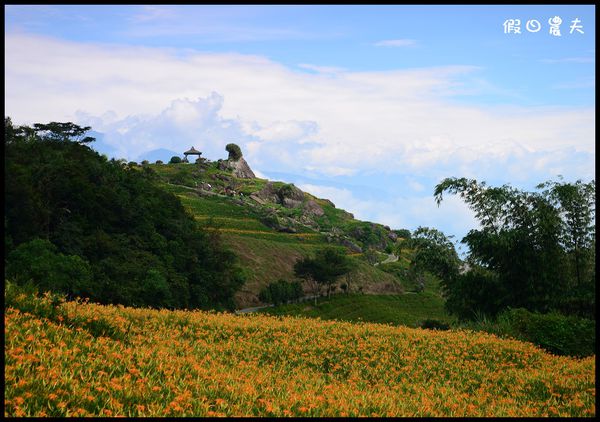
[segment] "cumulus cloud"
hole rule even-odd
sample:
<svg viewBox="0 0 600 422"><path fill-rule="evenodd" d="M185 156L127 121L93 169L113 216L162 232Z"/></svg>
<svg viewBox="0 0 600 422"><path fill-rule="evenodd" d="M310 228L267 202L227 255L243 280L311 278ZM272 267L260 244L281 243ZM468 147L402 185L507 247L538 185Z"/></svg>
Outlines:
<svg viewBox="0 0 600 422"><path fill-rule="evenodd" d="M205 156L219 158L225 155L224 148L227 143L232 142L243 144L250 139L243 131L239 122L235 120L222 118L219 114L223 103L223 97L214 92L205 98L199 98L192 100L186 98L174 100L164 109L157 114L132 115L119 119L113 111L97 117L81 111L76 114L78 123L92 126L94 130L103 134L103 142L119 152L119 156L130 159L138 156L144 152L160 148L183 152L193 146L202 151Z"/></svg>
<svg viewBox="0 0 600 422"><path fill-rule="evenodd" d="M546 179L559 170L572 171L577 175L593 174L595 147L595 113L593 108L490 106L463 105L455 101L453 96L486 94L491 84L482 83L484 69L472 66L454 66L362 72L340 71L310 73L289 68L266 58L252 55L204 53L196 51L78 43L22 34L8 34L5 38L5 112L17 123L76 120L108 134L106 139L125 154L137 156L140 149L195 147L212 151L220 157L223 142L238 141L245 149L244 153L263 171L303 171L311 169L334 176L356 174L371 171L444 177L455 175L478 176L494 174L505 178L533 173Z"/></svg>
<svg viewBox="0 0 600 422"><path fill-rule="evenodd" d="M310 121L292 121L280 121L274 122L263 127L256 123L245 127L246 131L260 139L266 141L280 142L293 141L302 143L309 139L312 135L316 133L318 129L316 122Z"/></svg>

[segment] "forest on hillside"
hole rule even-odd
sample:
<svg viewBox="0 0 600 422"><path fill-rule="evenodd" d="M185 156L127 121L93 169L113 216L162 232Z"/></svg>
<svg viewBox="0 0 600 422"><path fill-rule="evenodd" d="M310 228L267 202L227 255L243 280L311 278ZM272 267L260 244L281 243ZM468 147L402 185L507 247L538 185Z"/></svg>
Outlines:
<svg viewBox="0 0 600 422"><path fill-rule="evenodd" d="M177 197L158 188L154 182L155 176L151 170L135 171L116 160L99 155L87 145L95 139L84 136L90 127L80 127L72 123L51 123L15 127L9 118L5 118L5 278L20 284L28 283L40 291L50 290L64 293L72 298L79 296L107 304L177 308L231 309L233 294L244 282L234 254L223 247L217 232L204 231L184 209Z"/></svg>

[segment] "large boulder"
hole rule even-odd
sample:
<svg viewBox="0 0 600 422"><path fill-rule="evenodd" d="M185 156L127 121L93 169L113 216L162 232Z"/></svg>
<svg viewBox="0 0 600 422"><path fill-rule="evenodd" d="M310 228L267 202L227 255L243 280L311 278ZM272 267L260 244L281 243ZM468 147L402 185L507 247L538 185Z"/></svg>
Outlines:
<svg viewBox="0 0 600 422"><path fill-rule="evenodd" d="M306 214L313 215L319 217L324 215L324 211L322 207L317 203L313 200L312 199L305 202L303 207Z"/></svg>
<svg viewBox="0 0 600 422"><path fill-rule="evenodd" d="M220 170L231 171L234 176L240 178L257 178L243 157L236 160L232 158L225 160L220 161L218 166Z"/></svg>
<svg viewBox="0 0 600 422"><path fill-rule="evenodd" d="M280 204L288 208L296 208L302 206L304 199L304 192L291 184L286 184L277 189L272 182L268 182L261 190L252 194L253 195L265 201Z"/></svg>
<svg viewBox="0 0 600 422"><path fill-rule="evenodd" d="M302 201L300 201L285 197L281 199L281 203L284 207L289 208L296 208L301 206L302 205Z"/></svg>
<svg viewBox="0 0 600 422"><path fill-rule="evenodd" d="M285 184L279 188L277 193L279 197L281 205L285 205L285 201L286 199L294 201L299 205L304 199L304 192L292 184Z"/></svg>
<svg viewBox="0 0 600 422"><path fill-rule="evenodd" d="M253 193L252 195L256 196L262 200L267 202L278 203L279 200L278 191L274 186L272 182L267 182L267 184L259 191Z"/></svg>

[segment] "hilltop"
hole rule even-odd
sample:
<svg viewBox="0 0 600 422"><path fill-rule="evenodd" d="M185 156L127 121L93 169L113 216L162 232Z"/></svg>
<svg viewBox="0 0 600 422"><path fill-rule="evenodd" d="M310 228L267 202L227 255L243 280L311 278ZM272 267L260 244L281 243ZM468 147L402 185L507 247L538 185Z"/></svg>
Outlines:
<svg viewBox="0 0 600 422"><path fill-rule="evenodd" d="M191 147L182 157L173 157L168 164L118 160L99 155L87 145L95 139L84 135L91 129L70 123L54 122L30 126L15 126L5 118L5 162L7 170L5 184L5 246L6 278L19 284L31 283L40 290L66 293L70 298L85 297L100 303L173 308L233 309L260 305L259 294L269 283L295 280L294 265L327 249L344 258L352 269L327 288L330 292L399 294L411 287L406 266L406 257L391 270L388 264L375 265L396 260L391 254L398 240L409 232L355 219L352 214L336 207L331 201L313 196L288 183L257 178L235 143L227 145L228 157L215 162L202 158L188 162L202 153Z"/></svg>
<svg viewBox="0 0 600 422"><path fill-rule="evenodd" d="M393 230L384 225L355 219L351 213L337 207L330 200L316 197L292 184L279 181L272 181L256 177L240 153L239 158L230 157L225 160L211 161L201 157L193 163L159 163L129 164L134 170L149 169L158 175L160 186L178 197L194 218L210 229L218 230L224 241L239 257L242 265L247 271L247 282L235 296L236 304L240 307L259 305L258 294L262 287L279 279L294 279L293 265L300 258L326 245L334 245L344 250L356 263L356 269L351 276L351 288L358 292L384 294L397 294L405 291L411 282L372 264L389 259L389 253L406 230Z"/></svg>

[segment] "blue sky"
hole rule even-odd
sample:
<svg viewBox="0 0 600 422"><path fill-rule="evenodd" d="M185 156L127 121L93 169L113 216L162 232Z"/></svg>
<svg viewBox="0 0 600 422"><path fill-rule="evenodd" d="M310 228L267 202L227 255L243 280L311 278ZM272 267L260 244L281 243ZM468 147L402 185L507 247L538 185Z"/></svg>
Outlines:
<svg viewBox="0 0 600 422"><path fill-rule="evenodd" d="M253 169L266 177L292 182L318 196L327 197L359 218L413 230L420 225L434 227L460 238L476 225L468 208L449 197L438 210L433 200L433 188L443 177L473 177L495 185L507 183L528 189L561 173L567 180L595 178L595 6L392 6L11 6L5 6L5 111L17 124L67 119L92 126L98 134L97 148L118 158L137 159L153 150L183 151L193 145L213 160L225 156L224 144L236 140ZM520 34L505 34L503 24L508 19L521 19ZM560 37L549 34L549 18L561 17ZM542 23L538 33L526 30L528 19ZM583 34L569 28L577 18Z"/></svg>

